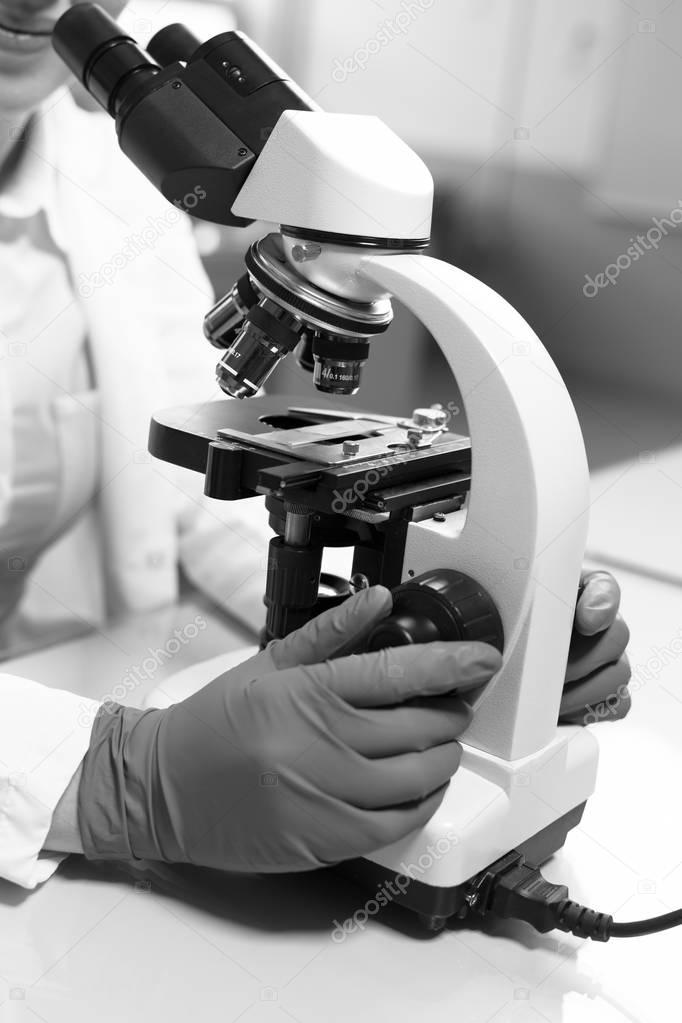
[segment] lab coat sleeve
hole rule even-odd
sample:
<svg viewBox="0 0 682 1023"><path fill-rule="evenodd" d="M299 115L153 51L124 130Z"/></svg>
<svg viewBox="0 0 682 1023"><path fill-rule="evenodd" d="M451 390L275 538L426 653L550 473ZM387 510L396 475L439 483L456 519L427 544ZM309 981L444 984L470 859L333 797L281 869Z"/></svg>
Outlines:
<svg viewBox="0 0 682 1023"><path fill-rule="evenodd" d="M93 721L99 704L95 701L64 691L46 687L36 682L0 672L0 876L26 888L34 888L52 874L64 857L56 853L42 853L55 808L87 751Z"/></svg>

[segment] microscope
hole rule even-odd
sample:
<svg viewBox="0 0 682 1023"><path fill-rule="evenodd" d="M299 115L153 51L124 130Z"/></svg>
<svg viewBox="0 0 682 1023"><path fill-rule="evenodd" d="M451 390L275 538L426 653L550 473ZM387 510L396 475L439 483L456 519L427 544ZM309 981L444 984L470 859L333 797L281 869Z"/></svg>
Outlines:
<svg viewBox="0 0 682 1023"><path fill-rule="evenodd" d="M393 612L370 634L366 649L439 640L483 640L503 651L503 667L489 684L467 695L475 713L462 741L463 759L438 810L426 827L346 868L371 886L402 878L397 900L418 913L432 930L465 913L472 900L472 879L514 849L538 866L562 846L594 789L598 746L589 730L557 723L586 536L589 501L586 456L576 414L558 370L528 324L502 297L460 269L428 256L433 180L420 158L376 117L325 113L241 32L226 32L202 43L180 24L157 32L145 52L94 3L69 7L54 30L54 49L116 123L120 147L167 199L199 219L237 227L261 220L275 227L246 252L244 274L205 317L205 335L217 350L217 381L231 399L158 412L150 425L150 451L156 457L205 475L205 494L223 501L264 495L274 533L268 556L263 642L286 634L365 585L383 584L393 590ZM356 393L375 339L391 326L393 297L414 313L442 350L462 395L470 436L451 431L448 410L436 405L396 417L361 412L343 399ZM263 384L280 361L293 352L325 399L262 396ZM353 549L350 581L322 573L322 552L331 546ZM390 338L385 338L386 386L391 387Z"/></svg>

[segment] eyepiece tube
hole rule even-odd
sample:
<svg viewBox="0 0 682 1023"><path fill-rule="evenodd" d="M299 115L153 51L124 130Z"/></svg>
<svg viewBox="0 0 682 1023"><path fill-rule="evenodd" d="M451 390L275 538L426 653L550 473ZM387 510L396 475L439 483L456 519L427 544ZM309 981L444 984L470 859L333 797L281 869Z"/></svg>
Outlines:
<svg viewBox="0 0 682 1023"><path fill-rule="evenodd" d="M120 26L98 5L90 3L78 3L66 11L58 20L53 30L52 43L55 51L95 99L114 118L131 87L136 87L142 78L158 74L161 69L137 45L133 39L122 32Z"/></svg>
<svg viewBox="0 0 682 1023"><path fill-rule="evenodd" d="M261 297L254 289L248 274L244 274L233 286L229 292L206 314L204 321L204 333L206 337L215 348L228 349L235 341L241 329L244 320L250 309L260 301Z"/></svg>
<svg viewBox="0 0 682 1023"><path fill-rule="evenodd" d="M199 40L183 24L175 23L162 28L154 35L147 45L147 51L162 68L178 61L188 62L192 55L201 45Z"/></svg>

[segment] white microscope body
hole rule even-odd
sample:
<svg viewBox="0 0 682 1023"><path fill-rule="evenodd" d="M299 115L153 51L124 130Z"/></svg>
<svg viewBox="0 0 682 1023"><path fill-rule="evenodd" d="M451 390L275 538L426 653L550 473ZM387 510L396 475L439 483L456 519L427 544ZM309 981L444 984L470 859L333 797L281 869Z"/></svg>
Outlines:
<svg viewBox="0 0 682 1023"><path fill-rule="evenodd" d="M598 755L596 739L585 729L557 724L588 523L588 472L582 436L568 392L550 356L527 323L502 297L463 271L421 253L321 242L312 257L294 263L291 239L284 237L285 249L294 268L314 284L341 297L361 301L390 294L409 308L432 334L447 359L465 406L472 446L472 481L467 508L409 525L401 580L437 567L451 567L471 575L485 587L499 608L505 635L503 668L477 699L473 721L463 738L463 760L437 813L425 828L370 856L376 864L439 889L460 885L493 861L547 829L582 804L594 790ZM345 236L416 240L429 236L433 181L424 163L376 117L306 111L284 112L231 210L240 216Z"/></svg>

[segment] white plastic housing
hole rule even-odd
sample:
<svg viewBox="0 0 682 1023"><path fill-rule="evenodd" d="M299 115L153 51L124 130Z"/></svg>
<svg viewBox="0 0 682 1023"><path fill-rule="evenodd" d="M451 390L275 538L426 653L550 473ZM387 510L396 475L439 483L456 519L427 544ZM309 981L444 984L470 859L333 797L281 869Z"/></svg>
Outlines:
<svg viewBox="0 0 682 1023"><path fill-rule="evenodd" d="M403 839L368 856L370 860L433 887L453 887L467 882L479 871L538 834L587 800L594 790L598 760L597 740L590 730L574 726L560 726L549 744L534 755L514 761L500 759L464 745L461 764L451 781L442 804L424 828L411 833Z"/></svg>
<svg viewBox="0 0 682 1023"><path fill-rule="evenodd" d="M500 610L505 633L504 667L477 701L475 717L463 738L464 756L442 803L426 827L368 858L435 887L457 886L582 803L593 793L598 759L597 741L586 729L556 728L586 537L590 499L588 469L581 432L571 400L556 367L532 329L510 305L488 287L457 268L425 256L400 254L364 257L358 272L402 301L430 331L446 357L461 392L472 442L472 481L467 510L409 525L402 580L436 567L452 567L468 573L484 585Z"/></svg>
<svg viewBox="0 0 682 1023"><path fill-rule="evenodd" d="M472 446L472 480L467 513L451 513L442 523L431 520L409 524L402 578L440 567L451 567L471 575L487 589L500 611L505 634L504 665L477 704L475 717L464 738L469 744L508 760L528 757L549 744L554 739L585 546L590 502L588 469L582 436L573 405L558 370L532 329L506 301L481 282L453 266L423 255L398 254L364 257L358 272L399 298L430 331L446 357L462 394Z"/></svg>
<svg viewBox="0 0 682 1023"><path fill-rule="evenodd" d="M280 117L232 208L236 216L339 234L398 239L419 239L430 236L433 180L424 162L376 116L286 110Z"/></svg>

